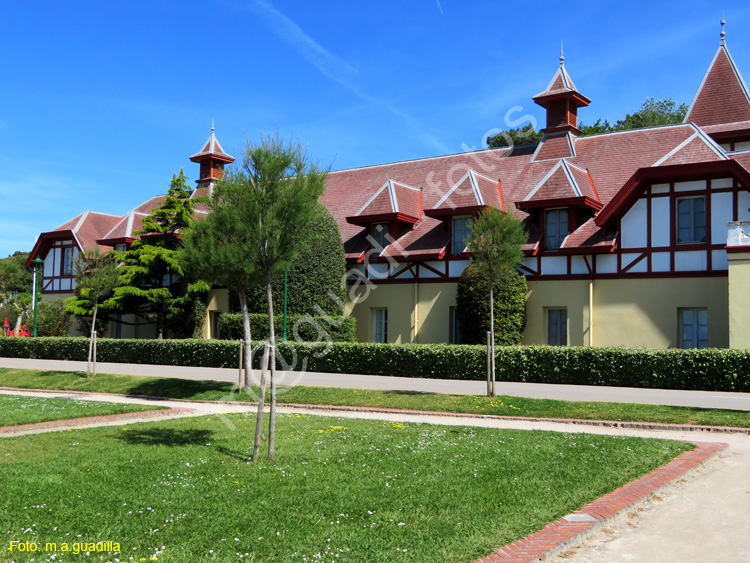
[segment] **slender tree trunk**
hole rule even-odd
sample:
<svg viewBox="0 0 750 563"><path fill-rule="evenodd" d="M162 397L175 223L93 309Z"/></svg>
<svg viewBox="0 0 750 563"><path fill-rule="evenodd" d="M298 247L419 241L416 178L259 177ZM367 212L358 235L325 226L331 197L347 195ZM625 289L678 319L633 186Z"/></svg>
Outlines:
<svg viewBox="0 0 750 563"><path fill-rule="evenodd" d="M94 344L93 349L92 372L92 377L96 375L97 350L98 336L96 332L94 332Z"/></svg>
<svg viewBox="0 0 750 563"><path fill-rule="evenodd" d="M23 319L23 311L20 311L18 315L16 321L14 329L14 335L16 336L20 336L19 332L22 325Z"/></svg>
<svg viewBox="0 0 750 563"><path fill-rule="evenodd" d="M487 366L486 364L487 373L487 395L489 398L492 394L491 364L492 365L491 359L492 345L491 346L492 332L487 330L486 334Z"/></svg>
<svg viewBox="0 0 750 563"><path fill-rule="evenodd" d="M241 383L241 389L251 393L252 348L251 345L251 331L249 318L249 314L246 297L246 290L237 291L240 304L243 322L244 348L244 372Z"/></svg>
<svg viewBox="0 0 750 563"><path fill-rule="evenodd" d="M495 362L495 337L494 314L494 277L490 274L490 304L491 326L491 377L492 381L491 390L491 395L496 397L495 384L496 379Z"/></svg>
<svg viewBox="0 0 750 563"><path fill-rule="evenodd" d="M263 408L265 399L266 385L266 374L268 367L268 361L270 349L266 344L262 358L261 375L260 388L256 421L252 461L256 461L259 459L262 428Z"/></svg>
<svg viewBox="0 0 750 563"><path fill-rule="evenodd" d="M87 378L91 377L91 367L92 359L94 348L94 340L96 332L96 320L98 309L98 304L95 304L91 327L90 340L88 353L87 366L87 370L86 374Z"/></svg>
<svg viewBox="0 0 750 563"><path fill-rule="evenodd" d="M270 368L271 400L269 419L269 442L268 459L273 460L275 456L275 433L276 411L276 393L275 370L276 359L275 336L272 291L270 272L267 272L266 279L268 308L269 314L269 322L270 336L269 340L270 346L269 354L271 363Z"/></svg>

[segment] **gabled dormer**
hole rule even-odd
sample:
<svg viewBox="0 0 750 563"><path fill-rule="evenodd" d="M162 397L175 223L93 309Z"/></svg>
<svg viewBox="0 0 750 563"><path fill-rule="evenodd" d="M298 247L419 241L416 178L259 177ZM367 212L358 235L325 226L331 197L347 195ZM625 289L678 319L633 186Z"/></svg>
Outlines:
<svg viewBox="0 0 750 563"><path fill-rule="evenodd" d="M522 201L515 202L516 208L530 214L532 223L538 227L544 249L552 251L562 248L566 237L602 209L602 205L590 174L584 169L561 158L527 195Z"/></svg>
<svg viewBox="0 0 750 563"><path fill-rule="evenodd" d="M422 190L394 180L388 179L358 211L354 216L345 217L348 223L366 227L369 235L367 249L373 251L369 254L376 258L392 241L397 239L421 219L422 213Z"/></svg>
<svg viewBox="0 0 750 563"><path fill-rule="evenodd" d="M560 66L553 78L545 90L533 97L533 101L547 110L546 127L540 131L546 134L569 132L579 136L580 131L577 127L578 122L577 115L578 108L590 105L590 100L578 92L564 65L564 57L561 53L560 60Z"/></svg>
<svg viewBox="0 0 750 563"><path fill-rule="evenodd" d="M224 166L235 161L233 157L224 152L215 135L215 130L212 123L211 135L200 151L190 157L191 161L199 163L200 167L199 179L197 180L198 188L196 191L199 195L211 195L213 183L222 177Z"/></svg>
<svg viewBox="0 0 750 563"><path fill-rule="evenodd" d="M500 181L483 175L471 170L464 175L438 202L433 208L425 211L425 215L443 221L444 228L450 235L451 242L450 247L452 257L465 253L466 244L471 236L473 221L474 216L491 207L504 210L503 196Z"/></svg>

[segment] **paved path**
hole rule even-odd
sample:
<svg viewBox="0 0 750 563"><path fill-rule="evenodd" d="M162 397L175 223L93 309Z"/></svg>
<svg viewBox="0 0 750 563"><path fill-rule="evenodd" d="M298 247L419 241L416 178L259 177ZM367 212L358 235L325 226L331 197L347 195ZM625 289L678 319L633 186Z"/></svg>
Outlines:
<svg viewBox="0 0 750 563"><path fill-rule="evenodd" d="M660 494L659 498L591 538L587 543L555 560L560 562L593 563L641 562L646 563L686 563L710 561L714 563L750 561L750 536L747 532L747 525L750 520L750 436L743 434L722 434L680 431L663 431L602 427L584 427L564 423L441 416L323 410L307 410L296 408L280 408L278 412L294 412L325 416L429 423L445 425L544 430L575 433L639 436L691 441L726 442L729 446L720 457ZM83 393L53 392L52 396L146 404L162 407L170 406L185 408L186 402L152 400ZM191 403L192 415L226 413L253 410L253 405L197 403ZM5 391L14 394L38 394L31 391Z"/></svg>
<svg viewBox="0 0 750 563"><path fill-rule="evenodd" d="M585 401L606 401L731 409L750 410L750 393L712 392L574 385L498 382L496 387L498 394L525 397ZM297 385L464 394L485 394L486 382L478 381L412 378L308 372L278 372L279 385ZM97 363L98 373L122 374L233 382L237 381L238 369L185 367L137 364L107 363ZM0 367L72 371L86 371L86 362L46 360L34 360L0 357Z"/></svg>

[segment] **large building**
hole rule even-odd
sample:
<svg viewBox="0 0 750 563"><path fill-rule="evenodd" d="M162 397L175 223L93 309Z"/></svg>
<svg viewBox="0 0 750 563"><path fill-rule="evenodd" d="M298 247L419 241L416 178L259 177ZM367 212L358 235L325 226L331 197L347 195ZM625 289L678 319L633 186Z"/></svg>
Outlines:
<svg viewBox="0 0 750 563"><path fill-rule="evenodd" d="M348 312L357 318L359 340L409 343L454 342L460 337L454 317L457 279L470 260L464 246L475 214L492 205L522 218L529 234L522 270L529 285L524 343L587 346L710 347L746 347L750 345L750 235L744 235L743 222L750 219L750 95L727 48L722 30L720 45L701 82L683 123L581 137L577 112L591 101L577 89L565 67L563 57L546 90L532 97L547 113L543 140L537 145L478 151L331 172L322 200L339 223L350 268ZM143 215L160 200L156 197L121 218L86 212L51 232L42 234L31 256L45 259L43 287L44 298L69 295L72 289L70 265L74 255L92 245L114 246L131 242ZM204 149L190 159L202 165L198 191L209 190L224 164L233 161L223 151L212 133ZM215 314L226 308L226 295L217 289L211 295L206 333L210 337ZM113 336L140 336L113 328Z"/></svg>

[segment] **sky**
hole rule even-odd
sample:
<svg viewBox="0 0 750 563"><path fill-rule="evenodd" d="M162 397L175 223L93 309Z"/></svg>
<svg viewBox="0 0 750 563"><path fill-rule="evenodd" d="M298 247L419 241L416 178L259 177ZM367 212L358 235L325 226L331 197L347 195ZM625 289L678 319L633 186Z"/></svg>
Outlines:
<svg viewBox="0 0 750 563"><path fill-rule="evenodd" d="M719 44L720 20L725 14L727 46L742 74L750 80L750 7L743 1L522 2L435 0L349 2L258 0L102 1L69 0L65 2L4 2L0 59L0 257L32 249L37 235L56 228L85 210L122 215L156 194L165 193L173 174L182 169L194 182L199 166L188 160L209 138L212 121L225 151L239 157L246 140L276 132L304 143L313 159L334 170L480 149L488 131L534 123L543 128L545 111L530 98L545 89L558 67L562 41L566 68L581 93L593 101L578 114L584 124L603 118L613 122L637 110L647 97L690 103Z"/></svg>

